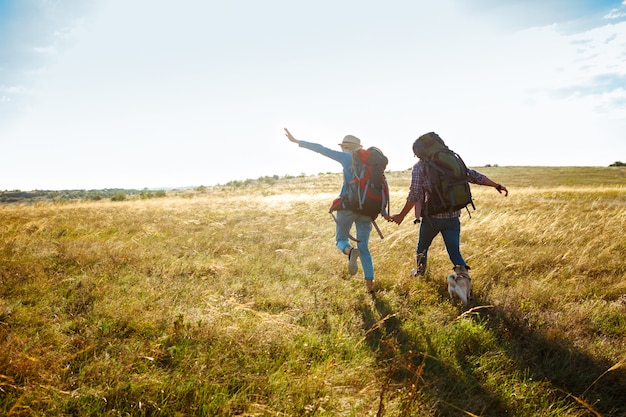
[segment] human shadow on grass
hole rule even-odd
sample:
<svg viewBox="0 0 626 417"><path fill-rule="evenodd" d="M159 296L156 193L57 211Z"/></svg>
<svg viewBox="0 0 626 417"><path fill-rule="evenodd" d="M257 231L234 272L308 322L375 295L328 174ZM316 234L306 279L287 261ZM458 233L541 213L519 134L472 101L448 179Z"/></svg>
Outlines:
<svg viewBox="0 0 626 417"><path fill-rule="evenodd" d="M617 364L595 358L577 348L568 341L552 337L545 332L530 327L523 318L510 311L497 308L482 310L479 315L479 320L484 320L497 337L501 346L515 363L519 370L529 375L533 380L546 382L553 389L592 412L591 408L603 416L626 416L626 367L623 362Z"/></svg>
<svg viewBox="0 0 626 417"><path fill-rule="evenodd" d="M465 410L475 413L483 413L487 408L491 413L482 415L491 415L495 416L510 415L506 407L494 393L484 387L481 382L470 374L460 375L457 370L437 359L436 350L426 335L424 345L410 337L403 328L402 322L386 301L380 296L372 297L373 307L368 303L364 303L360 306L365 334L362 340L376 354L380 368L386 370L386 380L381 388L380 400L381 405L392 384L398 392L412 393L399 402L409 415L417 398L416 392L420 391L428 397L435 399L433 407L437 408L439 415L454 416L468 416Z"/></svg>
<svg viewBox="0 0 626 417"><path fill-rule="evenodd" d="M532 328L516 310L510 312L478 298L471 303L472 309L461 314L457 319L471 319L483 322L496 338L499 347L518 369L520 374L525 376L531 380L547 384L550 390L549 399L587 411L595 416L626 416L626 365L623 361L617 364L600 359L582 351L566 339L552 336L541 328ZM466 351L467 347L459 346L456 351L456 359L463 370L465 376L472 379L476 366L466 358L473 356ZM479 415L516 415L514 409L512 413L504 414L490 407ZM442 297L448 293L441 287L438 291Z"/></svg>
<svg viewBox="0 0 626 417"><path fill-rule="evenodd" d="M596 358L582 351L570 342L562 338L553 337L541 329L533 328L515 311L510 311L494 306L489 306L489 302L478 297L469 306L475 308L477 312L466 311L464 315L470 318L483 321L496 337L500 347L513 362L520 372L533 380L548 383L555 396L554 400L564 400L592 413L597 412L602 416L626 416L626 363L617 364ZM464 349L458 349L456 358L469 376L475 367L467 361ZM448 297L446 284L439 283L436 289L441 297Z"/></svg>
<svg viewBox="0 0 626 417"><path fill-rule="evenodd" d="M458 320L479 320L494 334L500 349L525 378L548 385L549 391L545 391L546 401L560 402L565 407L571 406L598 416L626 416L626 366L601 360L583 352L566 340L554 338L539 329L533 329L514 311L505 311L499 307L481 308L486 305L477 299L472 306L480 308L465 315ZM468 351L468 346L461 345L455 348L457 366L453 366L438 359L438 347L431 339L427 331L423 331L422 342L415 340L404 330L402 321L382 296L374 296L371 303L362 303L360 307L365 335L362 340L376 355L381 369L385 369L389 383L407 390L413 386L427 396L437 400L438 412L442 415L467 415L466 411L483 416L497 416L516 415L517 410L498 393L486 386L475 361L470 360L477 352ZM476 339L474 349L482 350L480 339ZM382 387L381 402L384 397L388 384Z"/></svg>

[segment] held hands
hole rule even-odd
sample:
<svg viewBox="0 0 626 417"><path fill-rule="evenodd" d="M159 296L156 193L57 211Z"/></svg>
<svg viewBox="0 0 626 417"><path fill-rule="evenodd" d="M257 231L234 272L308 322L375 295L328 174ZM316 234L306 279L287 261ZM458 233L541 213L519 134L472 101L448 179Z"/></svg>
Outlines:
<svg viewBox="0 0 626 417"><path fill-rule="evenodd" d="M399 225L401 224L406 216L411 210L412 209L416 207L415 202L409 201L407 199L407 201L402 209L399 213L389 216L388 221L394 222L395 223ZM421 207L421 203L420 201L420 206L418 207Z"/></svg>
<svg viewBox="0 0 626 417"><path fill-rule="evenodd" d="M405 216L404 216L400 214L393 214L395 215L388 216L386 219L391 222L393 222L399 225L401 224L404 219Z"/></svg>
<svg viewBox="0 0 626 417"><path fill-rule="evenodd" d="M299 144L299 140L298 140L291 134L287 128L284 128L285 132L286 132L285 134L287 137L291 142Z"/></svg>

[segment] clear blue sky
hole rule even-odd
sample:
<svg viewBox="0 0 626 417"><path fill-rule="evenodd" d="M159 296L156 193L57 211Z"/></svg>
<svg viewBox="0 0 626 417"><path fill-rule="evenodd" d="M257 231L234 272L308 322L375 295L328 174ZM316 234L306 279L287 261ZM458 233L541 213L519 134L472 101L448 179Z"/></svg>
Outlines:
<svg viewBox="0 0 626 417"><path fill-rule="evenodd" d="M338 164L291 144L282 133L285 126L298 138L334 147L346 133L359 136L365 145L377 145L389 156L391 170L409 169L414 162L410 144L422 133L435 130L470 166L497 165L605 166L626 159L626 1L570 0L392 0L388 1L196 0L165 1L161 0L0 0L0 143L3 158L0 167L0 190L173 187L208 185L263 176L340 171Z"/></svg>

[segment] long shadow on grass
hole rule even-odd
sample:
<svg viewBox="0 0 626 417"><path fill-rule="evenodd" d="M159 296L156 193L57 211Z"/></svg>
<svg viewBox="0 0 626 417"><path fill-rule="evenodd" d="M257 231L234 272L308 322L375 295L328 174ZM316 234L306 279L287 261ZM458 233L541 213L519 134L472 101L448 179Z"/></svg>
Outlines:
<svg viewBox="0 0 626 417"><path fill-rule="evenodd" d="M425 331L423 345L411 338L403 328L402 321L383 298L375 297L372 304L364 303L360 306L365 332L363 340L376 355L381 369L385 370L389 382L381 388L381 403L389 391L389 385L400 386L406 392L415 387L429 398L436 400L439 415L467 415L463 409L482 416L497 416L516 415L516 410L510 408L498 394L488 389L481 378L475 374L475 365L465 359L465 351L456 351L460 369L438 360L437 348ZM547 383L552 391L552 400L573 404L580 409L590 406L603 416L626 416L626 371L623 366L606 373L614 364L590 356L566 341L549 337L543 332L529 327L527 323L513 312L495 308L482 310L479 314L472 314L470 319L484 321L486 325L495 335L501 348L522 374L533 380ZM413 405L409 404L406 409L408 416Z"/></svg>
<svg viewBox="0 0 626 417"><path fill-rule="evenodd" d="M573 396L591 406L603 416L626 416L626 370L623 365L606 372L616 364L600 360L579 350L569 342L551 337L543 332L531 329L525 321L511 312L497 308L481 314L481 318L487 321L489 328L497 335L498 339L510 358L514 360L520 370L532 377L536 381L544 381L549 383L551 387L568 397ZM572 401L579 401L572 397Z"/></svg>
<svg viewBox="0 0 626 417"><path fill-rule="evenodd" d="M485 416L502 416L511 414L495 394L484 388L481 382L469 373L461 375L452 367L436 359L436 349L427 337L425 347L412 339L403 329L401 321L386 302L381 297L374 297L374 309L367 303L360 305L365 331L364 341L377 356L380 368L386 370L386 381L381 388L379 415L384 406L383 402L392 385L401 389L396 390L405 394L400 400L401 415L412 415L421 406L417 403L420 391L435 403L430 409L438 408L437 415L456 416L467 416L466 410Z"/></svg>
<svg viewBox="0 0 626 417"><path fill-rule="evenodd" d="M384 359L388 358L387 347L389 341L393 341L395 345L399 345L405 347L409 347L410 341L407 335L402 328L402 323L386 302L379 297L372 297L374 304L376 310L372 309L368 303L364 303L360 305L361 314L363 319L365 335L364 340L371 349L379 354L379 359Z"/></svg>

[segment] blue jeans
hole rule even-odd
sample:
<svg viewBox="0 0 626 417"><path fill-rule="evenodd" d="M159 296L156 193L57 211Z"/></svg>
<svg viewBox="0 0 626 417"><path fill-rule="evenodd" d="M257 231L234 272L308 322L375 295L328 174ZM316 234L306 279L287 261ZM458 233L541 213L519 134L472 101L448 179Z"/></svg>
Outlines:
<svg viewBox="0 0 626 417"><path fill-rule="evenodd" d="M369 239L372 228L372 221L369 216L363 215L347 210L338 210L336 217L336 245L343 254L346 247L352 247L349 241L349 234L353 223L356 227L356 239L359 240L357 246L360 252L360 258L365 280L374 280L374 270L372 258L369 249Z"/></svg>
<svg viewBox="0 0 626 417"><path fill-rule="evenodd" d="M458 217L447 219L428 217L422 219L420 224L419 237L416 252L417 254L418 270L421 264L422 271L426 271L427 257L428 250L434 238L440 233L443 237L444 243L450 259L453 265L467 266L460 252L460 221Z"/></svg>

